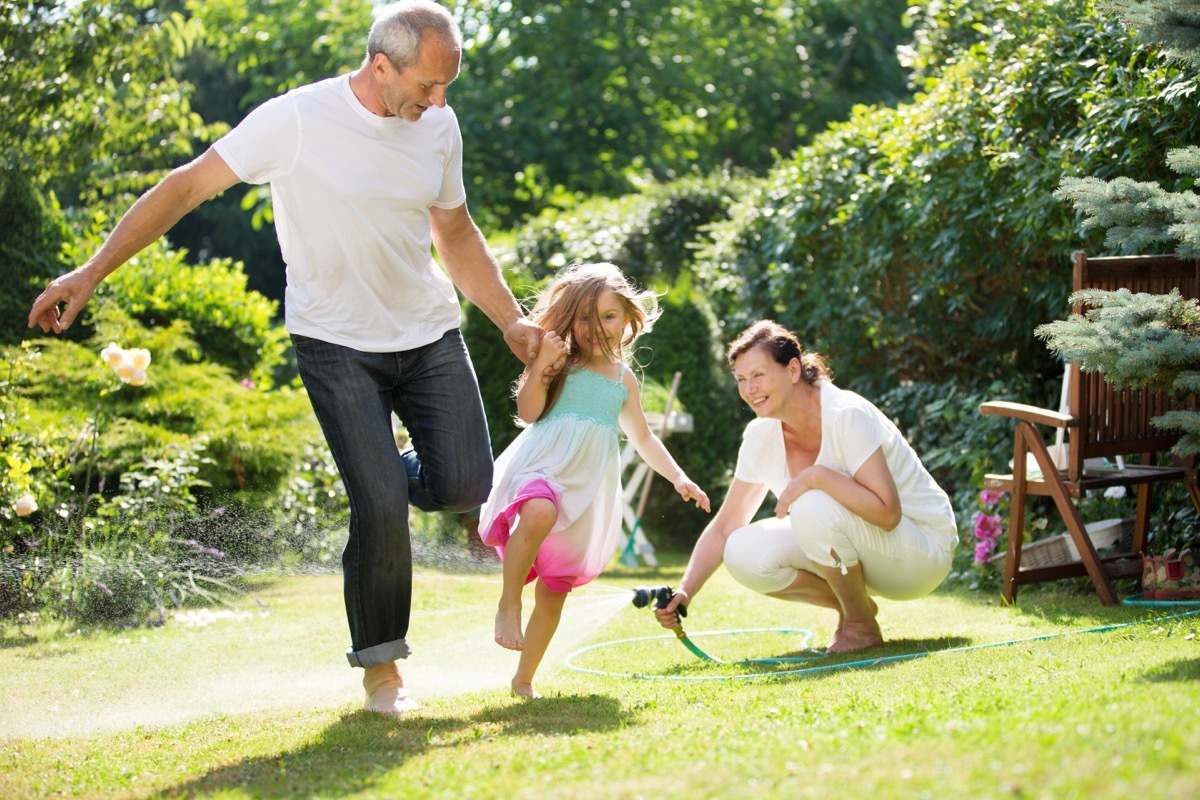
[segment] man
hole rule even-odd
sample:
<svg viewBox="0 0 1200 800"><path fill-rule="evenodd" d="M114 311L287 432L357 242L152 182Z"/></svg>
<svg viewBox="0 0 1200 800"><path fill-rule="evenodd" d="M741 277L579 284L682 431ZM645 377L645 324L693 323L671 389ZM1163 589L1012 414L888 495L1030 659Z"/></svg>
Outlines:
<svg viewBox="0 0 1200 800"><path fill-rule="evenodd" d="M101 281L200 204L238 182L271 183L277 232L288 273L284 310L300 373L347 490L351 509L349 536L343 558L345 601L352 642L346 656L352 666L364 668L365 709L396 714L420 707L407 695L396 661L406 656L412 580L408 518L409 502L423 509L466 510L479 506L490 491L492 462L488 432L474 373L460 335L455 285L498 326L519 358L533 360L543 331L523 316L466 207L461 165L461 135L445 93L460 69L461 35L449 12L429 0L404 0L373 23L363 64L353 73L306 86L264 103L204 154L169 174L130 208L101 248L84 265L50 283L31 308L28 325L59 333L71 324ZM398 453L390 424L393 411L405 425L415 449ZM433 263L431 245L435 246L449 278Z"/></svg>

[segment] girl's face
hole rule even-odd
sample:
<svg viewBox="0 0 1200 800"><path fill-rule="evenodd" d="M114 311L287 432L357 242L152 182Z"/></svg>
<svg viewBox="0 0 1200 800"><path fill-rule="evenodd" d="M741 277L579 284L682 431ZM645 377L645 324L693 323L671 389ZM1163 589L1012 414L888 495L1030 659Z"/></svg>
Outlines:
<svg viewBox="0 0 1200 800"><path fill-rule="evenodd" d="M799 363L793 359L790 365L780 365L762 347L753 347L736 358L734 362L734 373L740 397L752 408L758 417L774 417L781 413L799 377Z"/></svg>
<svg viewBox="0 0 1200 800"><path fill-rule="evenodd" d="M596 321L594 337L590 310L582 310L576 318L573 325L573 335L583 354L589 357L606 357L610 353L620 353L621 339L627 322L622 305L616 294L606 288L598 298L596 310L600 318Z"/></svg>

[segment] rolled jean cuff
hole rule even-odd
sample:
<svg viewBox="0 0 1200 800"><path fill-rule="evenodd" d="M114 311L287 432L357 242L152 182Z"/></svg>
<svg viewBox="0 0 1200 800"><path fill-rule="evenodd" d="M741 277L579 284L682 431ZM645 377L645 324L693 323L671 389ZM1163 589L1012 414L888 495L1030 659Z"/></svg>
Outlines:
<svg viewBox="0 0 1200 800"><path fill-rule="evenodd" d="M405 639L400 639L371 647L357 652L352 649L347 650L346 655L349 663L352 667L369 668L407 658L412 652Z"/></svg>

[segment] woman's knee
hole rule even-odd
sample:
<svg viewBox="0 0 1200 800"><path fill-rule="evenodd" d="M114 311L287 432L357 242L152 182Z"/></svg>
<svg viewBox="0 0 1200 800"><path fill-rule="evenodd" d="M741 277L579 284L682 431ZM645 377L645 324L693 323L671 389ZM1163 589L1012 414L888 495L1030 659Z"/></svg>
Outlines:
<svg viewBox="0 0 1200 800"><path fill-rule="evenodd" d="M858 551L846 534L846 529L851 513L840 503L825 492L814 490L803 494L790 506L788 518L793 534L807 557L816 564L828 567L837 566L854 567L859 561Z"/></svg>
<svg viewBox="0 0 1200 800"><path fill-rule="evenodd" d="M731 576L738 582L753 591L764 594L780 591L792 583L798 570L795 566L785 563L779 556L778 547L772 546L770 532L765 530L757 523L734 531L727 539L724 550L724 563Z"/></svg>

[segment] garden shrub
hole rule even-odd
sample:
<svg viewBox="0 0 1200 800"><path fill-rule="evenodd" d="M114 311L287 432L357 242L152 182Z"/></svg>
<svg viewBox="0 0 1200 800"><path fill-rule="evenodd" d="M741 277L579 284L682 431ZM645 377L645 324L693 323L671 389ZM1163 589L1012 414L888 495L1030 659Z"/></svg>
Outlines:
<svg viewBox="0 0 1200 800"><path fill-rule="evenodd" d="M162 238L139 253L99 285L91 313L105 300L112 301L145 327L167 327L178 321L186 322L193 344L185 354L192 362L207 361L228 368L239 380L247 379L263 389L272 387L275 369L284 362L284 353L289 345L287 332L275 321L278 303L247 289L247 278L240 265L226 259L215 259L199 266L186 263L186 251L172 249ZM99 211L88 224L75 223L80 235L67 249L67 259L82 264L102 242L102 227L111 220ZM83 324L92 325L90 317Z"/></svg>
<svg viewBox="0 0 1200 800"><path fill-rule="evenodd" d="M678 463L709 495L714 508L719 505L731 477L744 426L753 416L740 398L724 361L723 348L736 332L721 330L704 295L684 280L671 287L661 298L663 313L652 330L639 341L639 359L647 379L669 386L676 371L682 373L678 393L679 406L694 417L694 432L670 436L665 442ZM643 527L655 545L690 546L712 516L690 504L685 505L668 482L656 476L643 519Z"/></svg>
<svg viewBox="0 0 1200 800"><path fill-rule="evenodd" d="M831 356L842 378L869 396L907 381L943 381L956 376L981 386L1016 372L1039 375L1045 394L1028 400L1050 400L1062 367L1032 336L1036 325L1065 314L1070 282L1069 252L1076 249L1099 250L1101 240L1077 235L1074 214L1052 195L1064 174L1111 171L1118 162L1148 175L1160 175L1163 148L1196 138L1200 123L1183 105L1162 99L1165 91L1190 93L1195 83L1136 47L1122 29L1091 14L1090 3L1040 3L1030 22L1021 21L1027 7L988 6L992 35L951 57L924 94L895 109L863 108L782 163L712 231L710 247L698 258L697 273L711 291L719 315L737 326L759 317L773 317L797 331L806 344Z"/></svg>
<svg viewBox="0 0 1200 800"><path fill-rule="evenodd" d="M62 271L58 257L64 236L60 219L52 199L48 202L41 197L27 176L13 167L0 165L0 251L0 344L15 344L29 333L26 322L30 306L47 281Z"/></svg>
<svg viewBox="0 0 1200 800"><path fill-rule="evenodd" d="M611 261L635 282L643 285L668 285L690 270L698 240L702 238L705 227L716 220L727 218L729 206L750 180L723 172L702 178L686 178L670 184L650 184L641 193L614 199L594 198L568 210L549 209L519 228L512 246L496 248L498 259L505 268L525 270L536 280L545 279L573 261Z"/></svg>

